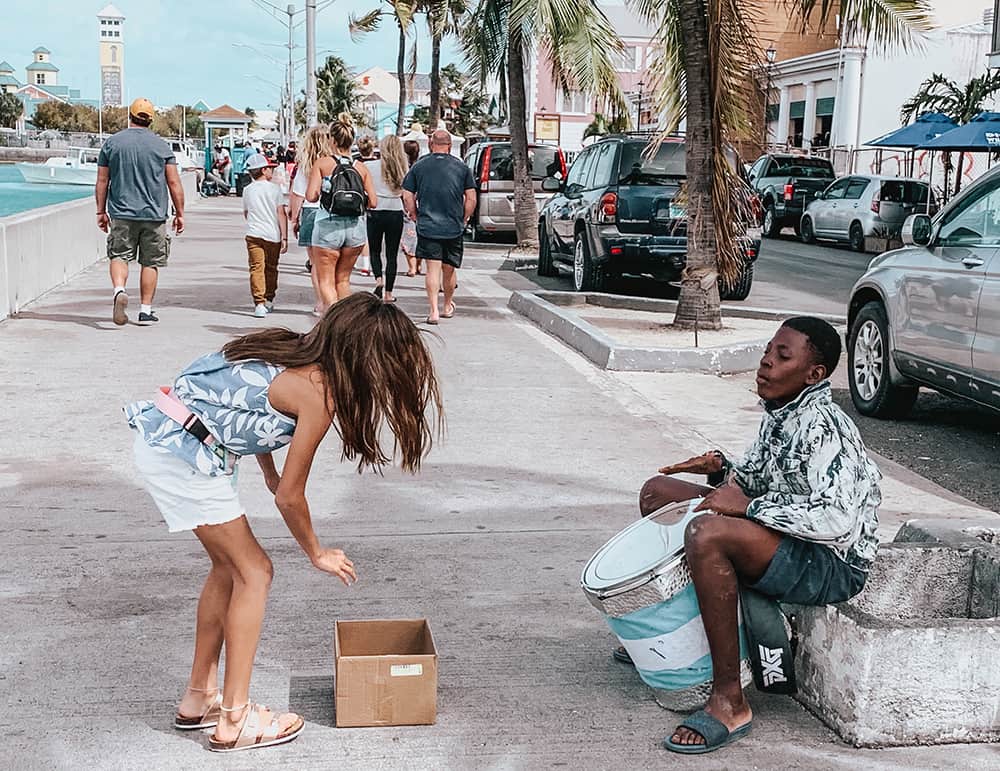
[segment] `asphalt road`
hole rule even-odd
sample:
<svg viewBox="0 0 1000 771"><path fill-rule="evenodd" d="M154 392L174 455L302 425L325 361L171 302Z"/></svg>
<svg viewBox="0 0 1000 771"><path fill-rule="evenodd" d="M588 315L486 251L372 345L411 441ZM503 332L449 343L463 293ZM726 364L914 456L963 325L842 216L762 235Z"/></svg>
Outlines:
<svg viewBox="0 0 1000 771"><path fill-rule="evenodd" d="M907 420L882 421L860 416L853 407L848 390L846 354L833 378L836 400L858 424L867 445L874 451L961 496L995 511L1000 497L1000 414L930 391L924 391ZM778 239L763 239L751 295L742 304L752 307L782 308L808 313L823 313L845 316L852 285L864 272L874 255L856 253L844 246L832 244L804 245L788 230ZM608 289L614 293L648 297L675 297L676 288L639 279L625 278ZM568 271L555 278L540 278L533 269L517 271L544 289L572 291L572 280Z"/></svg>

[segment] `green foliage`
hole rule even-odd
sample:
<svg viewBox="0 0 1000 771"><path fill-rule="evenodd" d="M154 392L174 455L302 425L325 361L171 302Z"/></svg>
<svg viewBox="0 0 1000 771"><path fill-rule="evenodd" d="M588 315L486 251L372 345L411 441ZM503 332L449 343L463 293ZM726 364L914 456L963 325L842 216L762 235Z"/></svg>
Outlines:
<svg viewBox="0 0 1000 771"><path fill-rule="evenodd" d="M361 98L358 92L354 74L340 57L332 55L327 57L323 66L316 72L318 121L326 123L332 122L342 112L348 112L353 116L357 125L363 126L367 125L367 119L361 107ZM304 125L304 120L300 122Z"/></svg>
<svg viewBox="0 0 1000 771"><path fill-rule="evenodd" d="M182 122L185 129L184 134L188 136L200 137L204 135L204 126L199 117L202 113L192 108L181 105L176 105L166 110L160 111L155 117L151 129L159 135L169 137L181 137Z"/></svg>
<svg viewBox="0 0 1000 771"><path fill-rule="evenodd" d="M921 84L916 93L903 104L900 116L902 124L906 125L915 117L925 112L939 112L945 114L960 125L964 125L984 109L984 104L1000 91L1000 70L986 72L970 80L963 86L939 73L935 73Z"/></svg>
<svg viewBox="0 0 1000 771"><path fill-rule="evenodd" d="M616 117L609 119L600 113L595 113L595 119L585 129L583 135L585 139L592 136L604 136L608 134L614 134L628 131L631 127L631 122L628 114L622 114Z"/></svg>
<svg viewBox="0 0 1000 771"><path fill-rule="evenodd" d="M0 127L13 128L15 127L23 112L23 104L14 94L0 93Z"/></svg>

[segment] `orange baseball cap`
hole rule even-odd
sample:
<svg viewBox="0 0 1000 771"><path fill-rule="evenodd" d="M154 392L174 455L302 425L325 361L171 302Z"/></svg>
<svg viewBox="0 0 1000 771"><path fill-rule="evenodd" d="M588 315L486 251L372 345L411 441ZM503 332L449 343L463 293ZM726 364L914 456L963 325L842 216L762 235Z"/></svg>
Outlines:
<svg viewBox="0 0 1000 771"><path fill-rule="evenodd" d="M131 104L129 108L129 112L132 116L142 118L148 120L152 120L155 115L155 110L153 105L147 98L136 98Z"/></svg>

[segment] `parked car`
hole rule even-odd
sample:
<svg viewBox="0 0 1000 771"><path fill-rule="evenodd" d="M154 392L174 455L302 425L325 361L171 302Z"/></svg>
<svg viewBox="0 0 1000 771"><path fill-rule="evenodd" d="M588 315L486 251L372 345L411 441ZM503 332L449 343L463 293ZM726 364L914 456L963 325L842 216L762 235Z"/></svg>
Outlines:
<svg viewBox="0 0 1000 771"><path fill-rule="evenodd" d="M555 193L539 213L539 276L556 276L558 262L571 266L576 291L600 290L608 279L626 274L645 276L658 281L678 281L685 266L687 253L686 210L676 196L685 178L685 146L682 137L664 140L653 157L647 157L648 135L610 135L584 149L577 157L565 182L550 178L543 181L543 188ZM744 267L737 281L719 286L723 300L741 300L749 296L760 240L746 234L739 243ZM742 170L734 154L733 167Z"/></svg>
<svg viewBox="0 0 1000 771"><path fill-rule="evenodd" d="M874 175L852 175L838 179L817 196L808 206L801 218L799 233L803 242L812 243L817 239L829 239L847 242L854 251L865 252L867 238L890 240L898 238L904 221L911 213L927 213L929 185L925 182L913 179L891 178ZM930 215L937 212L936 201L931 193Z"/></svg>
<svg viewBox="0 0 1000 771"><path fill-rule="evenodd" d="M480 142L473 146L465 157L465 162L472 171L477 187L477 207L469 222L472 240L480 240L486 235L500 233L511 233L515 231L513 198L514 192L513 156L510 141L500 142ZM529 170L539 207L550 197L550 193L542 191L541 183L546 177L557 176L564 180L568 174L565 156L561 148L550 145L532 145L528 147L529 161Z"/></svg>
<svg viewBox="0 0 1000 771"><path fill-rule="evenodd" d="M798 235L802 214L818 193L826 189L836 176L832 165L828 159L790 154L766 154L757 159L752 165L748 174L751 185L760 199L763 210L763 236L776 237L784 227L793 227Z"/></svg>
<svg viewBox="0 0 1000 771"><path fill-rule="evenodd" d="M933 219L923 213L909 216L901 229L904 247L875 257L852 291L848 312L848 349L850 389L854 404L861 413L878 417L903 417L913 404L922 385L1000 410L1000 168L995 168L971 184Z"/></svg>

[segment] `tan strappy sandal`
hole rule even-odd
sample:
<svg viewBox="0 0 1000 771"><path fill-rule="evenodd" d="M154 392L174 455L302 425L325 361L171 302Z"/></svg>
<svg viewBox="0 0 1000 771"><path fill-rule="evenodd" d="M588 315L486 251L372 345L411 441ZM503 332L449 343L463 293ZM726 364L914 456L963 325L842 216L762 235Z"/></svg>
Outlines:
<svg viewBox="0 0 1000 771"><path fill-rule="evenodd" d="M235 740L230 742L220 742L214 735L209 738L209 750L217 752L230 752L272 746L288 742L297 737L304 728L304 722L299 715L295 723L282 733L279 726L278 714L274 717L266 727L260 727L261 716L260 711L268 708L254 703L249 703L240 707L232 708L220 707L221 711L229 713L245 710L239 734Z"/></svg>
<svg viewBox="0 0 1000 771"><path fill-rule="evenodd" d="M190 687L186 690L196 693L217 693L216 698L205 710L201 716L193 717L185 717L178 712L175 716L174 727L179 730L191 730L215 727L219 721L222 699L222 695L218 688L210 689L198 689Z"/></svg>

